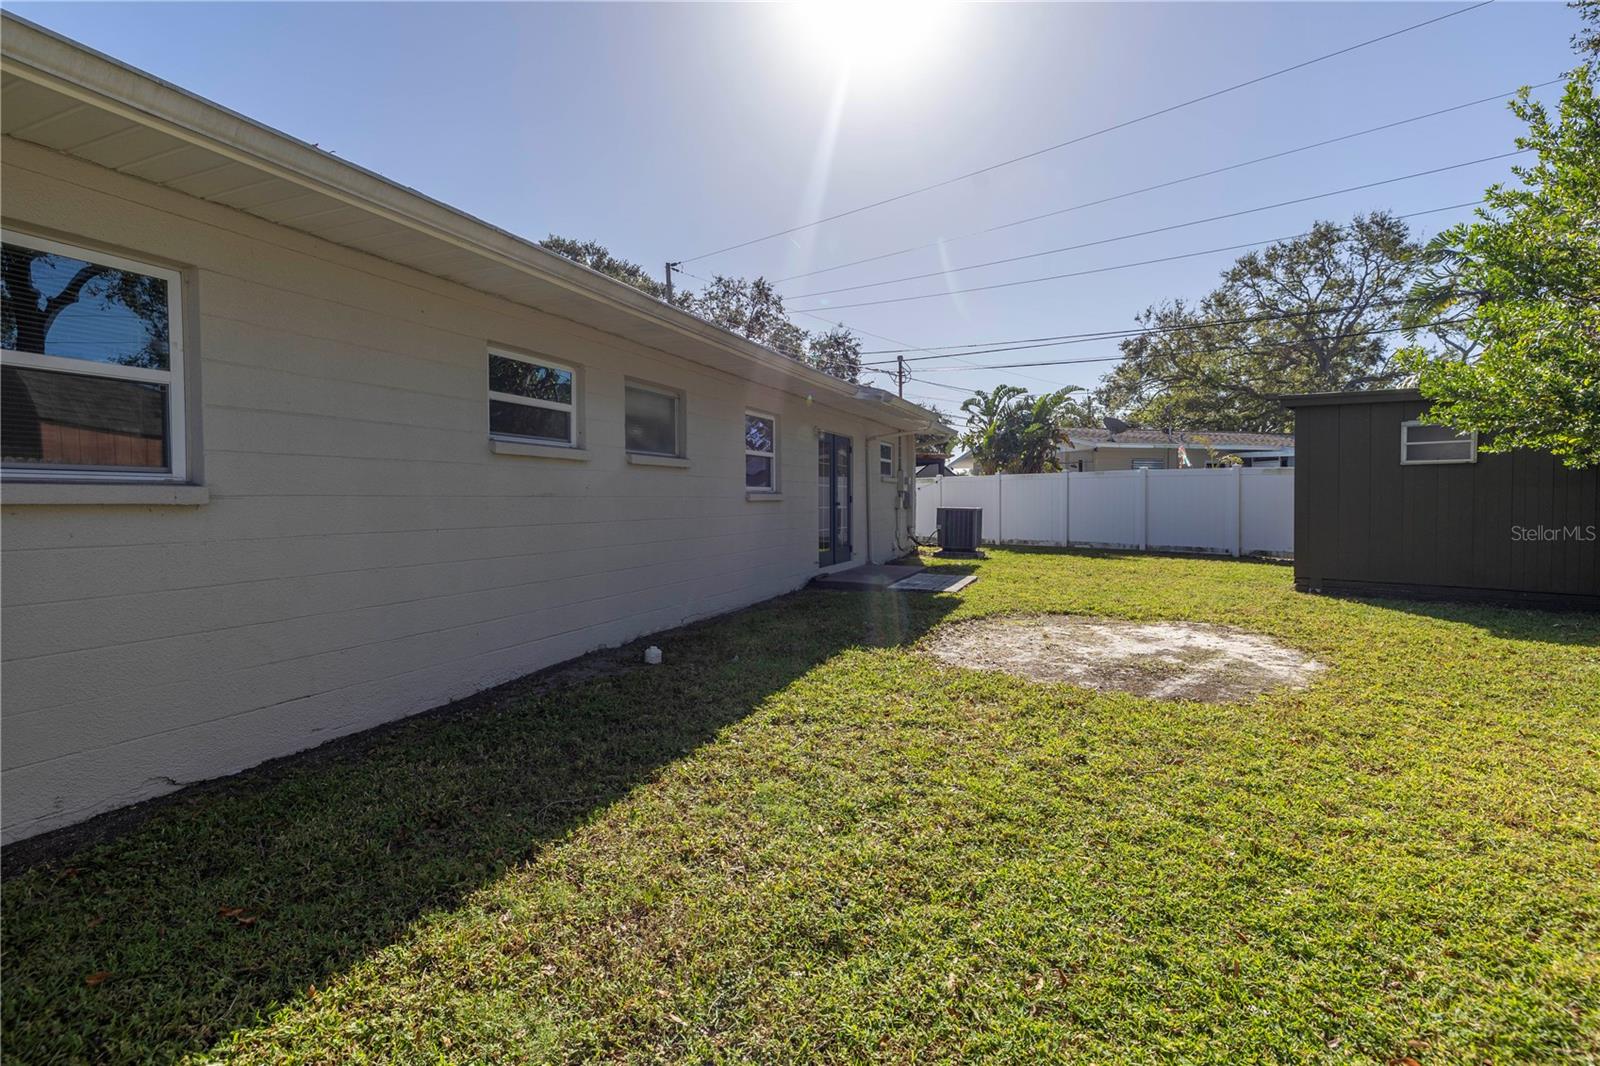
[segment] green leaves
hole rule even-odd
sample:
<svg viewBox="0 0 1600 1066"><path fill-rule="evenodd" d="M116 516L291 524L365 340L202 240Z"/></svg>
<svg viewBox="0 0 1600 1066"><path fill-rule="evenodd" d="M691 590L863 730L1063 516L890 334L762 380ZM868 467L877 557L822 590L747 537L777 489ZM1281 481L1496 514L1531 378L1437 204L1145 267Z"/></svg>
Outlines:
<svg viewBox="0 0 1600 1066"><path fill-rule="evenodd" d="M1036 473L1059 469L1058 445L1064 440L1065 430L1079 423L1093 410L1088 400L1081 404L1071 398L1078 389L1070 387L1035 397L1019 386L1001 384L991 392L978 391L961 405L968 418L968 430L962 441L973 451L977 473Z"/></svg>
<svg viewBox="0 0 1600 1066"><path fill-rule="evenodd" d="M1479 448L1491 452L1528 448L1551 451L1573 469L1600 464L1600 104L1595 99L1592 67L1581 67L1571 75L1556 121L1525 92L1510 106L1530 127L1517 145L1537 151L1537 164L1515 169L1525 188L1490 187L1477 221L1443 232L1430 248L1447 270L1456 296L1447 303L1462 314L1462 331L1478 354L1472 362L1442 361L1415 347L1402 352L1403 365L1417 374L1420 389L1432 402L1429 419L1483 435ZM1412 291L1425 297L1439 281L1431 277Z"/></svg>
<svg viewBox="0 0 1600 1066"><path fill-rule="evenodd" d="M682 289L675 293L671 303L721 327L812 366L832 376L855 383L861 371L861 341L842 323L817 336L789 321L782 296L766 278L747 279L716 275L698 292ZM595 241L579 241L552 234L541 242L541 246L661 300L667 300L667 289L638 264L612 255L606 247Z"/></svg>
<svg viewBox="0 0 1600 1066"><path fill-rule="evenodd" d="M1148 331L1122 341L1123 360L1103 381L1097 396L1110 408L1125 412L1134 421L1166 428L1288 432L1292 416L1276 401L1279 394L1386 387L1397 383L1405 372L1392 361L1388 331L1394 329L1421 252L1401 219L1379 211L1342 224L1318 222L1306 235L1245 254L1221 275L1221 284L1193 307L1180 300L1148 308L1137 320Z"/></svg>

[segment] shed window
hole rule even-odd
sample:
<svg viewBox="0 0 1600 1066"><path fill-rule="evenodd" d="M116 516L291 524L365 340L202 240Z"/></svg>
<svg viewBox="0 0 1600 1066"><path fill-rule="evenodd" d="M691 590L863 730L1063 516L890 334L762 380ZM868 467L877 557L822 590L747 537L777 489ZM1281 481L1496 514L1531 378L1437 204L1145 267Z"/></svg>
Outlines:
<svg viewBox="0 0 1600 1066"><path fill-rule="evenodd" d="M776 422L775 417L755 412L747 412L745 416L745 488L751 491L776 491Z"/></svg>
<svg viewBox="0 0 1600 1066"><path fill-rule="evenodd" d="M46 240L7 233L0 237L0 448L7 479L180 480L186 475L182 367L180 279L176 272Z"/></svg>
<svg viewBox="0 0 1600 1066"><path fill-rule="evenodd" d="M576 445L576 391L574 371L570 368L538 358L492 349L488 355L489 377L489 425L492 436L570 446Z"/></svg>
<svg viewBox="0 0 1600 1066"><path fill-rule="evenodd" d="M878 459L880 476L886 478L892 478L894 474L894 445L890 442L880 442L878 452Z"/></svg>
<svg viewBox="0 0 1600 1066"><path fill-rule="evenodd" d="M626 448L629 452L668 456L682 455L681 438L681 395L667 390L629 382L625 388L625 436Z"/></svg>
<svg viewBox="0 0 1600 1066"><path fill-rule="evenodd" d="M1449 427L1429 424L1418 421L1402 422L1401 451L1401 465L1411 465L1476 462L1476 432L1460 433Z"/></svg>

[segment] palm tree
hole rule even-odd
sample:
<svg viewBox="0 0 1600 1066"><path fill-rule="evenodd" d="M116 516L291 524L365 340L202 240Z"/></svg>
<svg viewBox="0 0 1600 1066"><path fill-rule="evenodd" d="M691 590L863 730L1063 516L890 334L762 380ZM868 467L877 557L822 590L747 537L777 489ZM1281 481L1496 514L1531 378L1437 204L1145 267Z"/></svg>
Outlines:
<svg viewBox="0 0 1600 1066"><path fill-rule="evenodd" d="M975 473L992 474L1001 469L1006 458L1000 438L1014 411L1027 396L1026 390L1017 386L1002 384L990 392L976 390L974 395L962 402L961 409L968 417L967 430L961 442L973 452Z"/></svg>

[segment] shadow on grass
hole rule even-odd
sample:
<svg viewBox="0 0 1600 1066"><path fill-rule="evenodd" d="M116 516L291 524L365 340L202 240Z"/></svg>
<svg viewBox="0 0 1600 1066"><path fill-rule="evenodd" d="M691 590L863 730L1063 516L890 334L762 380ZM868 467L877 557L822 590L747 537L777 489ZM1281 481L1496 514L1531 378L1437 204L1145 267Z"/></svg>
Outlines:
<svg viewBox="0 0 1600 1066"><path fill-rule="evenodd" d="M1244 563L1283 568L1291 568L1294 562L1290 557L1256 554L1237 556L1220 552L1100 547L1013 543L992 544L987 542L982 549L987 553L996 551L1024 555L1049 555L1117 560L1169 559L1233 564ZM923 553L922 562L927 565L946 562L929 553Z"/></svg>
<svg viewBox="0 0 1600 1066"><path fill-rule="evenodd" d="M1600 612L1581 610L1550 610L1435 599L1410 600L1394 598L1341 596L1379 609L1438 620L1471 625L1499 638L1567 645L1585 645L1600 649Z"/></svg>
<svg viewBox="0 0 1600 1066"><path fill-rule="evenodd" d="M402 936L419 914L448 909L759 707L764 700L846 647L908 645L957 604L953 598L877 593L800 592L739 613L648 638L666 649L667 663L557 685L536 675L443 710L160 800L120 835L9 877L4 886L3 1038L8 1062L170 1060L206 1048ZM608 661L633 663L642 640Z"/></svg>

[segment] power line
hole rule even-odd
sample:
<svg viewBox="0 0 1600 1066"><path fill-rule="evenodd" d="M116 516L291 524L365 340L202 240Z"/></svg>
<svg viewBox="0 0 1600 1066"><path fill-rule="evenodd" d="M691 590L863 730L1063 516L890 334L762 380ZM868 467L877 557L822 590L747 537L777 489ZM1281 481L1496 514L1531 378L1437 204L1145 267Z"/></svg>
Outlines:
<svg viewBox="0 0 1600 1066"><path fill-rule="evenodd" d="M684 259L680 263L693 262L787 235L938 189L1159 117L1402 35L1487 6L1495 0L1481 0L1467 6L1237 83L1026 153L930 184L850 209Z"/></svg>
<svg viewBox="0 0 1600 1066"><path fill-rule="evenodd" d="M1431 301L1437 297L1431 293L1428 297L1407 297L1390 300L1379 300L1356 304L1334 305L1314 309L1222 319L1213 319L1181 324L1114 330L1103 330L1020 340L1015 342L995 342L998 346L974 350L901 357L908 363L931 359L965 357L1010 351L1035 349L1155 334L1179 332L1223 326L1246 325L1339 313L1367 307L1380 308L1399 307L1414 303ZM867 368L888 365L880 361L863 363ZM1441 295L1464 295L1455 291Z"/></svg>
<svg viewBox="0 0 1600 1066"><path fill-rule="evenodd" d="M1019 255L872 282L795 295L789 298L800 300L943 276L986 267L1009 264L1176 230L1360 191L1512 157L1533 151L1527 148L1343 188L1116 236Z"/></svg>
<svg viewBox="0 0 1600 1066"><path fill-rule="evenodd" d="M966 389L946 383L934 381L917 377L909 374L905 380L916 382L933 387L942 388L964 394L970 394L970 390Z"/></svg>
<svg viewBox="0 0 1600 1066"><path fill-rule="evenodd" d="M1306 232L1269 239L1247 242L1144 260L986 285L892 298L833 305L827 307L795 310L795 313L807 314L822 310L836 311L862 307L908 302L1040 283L1176 261L1292 240L1307 236ZM1473 206L1480 201L1404 214L1396 217L1405 218Z"/></svg>
<svg viewBox="0 0 1600 1066"><path fill-rule="evenodd" d="M801 314L829 325L839 325L859 334L871 336L903 347L887 351L891 354L902 352L923 352L932 353L937 351L937 347L915 347L906 342L854 326L849 326L835 318L829 318L813 312L795 311L794 314ZM1045 384L1051 383L1035 376L1017 373L1016 377ZM974 369L982 369L978 364L968 364ZM864 364L863 369L875 369ZM696 275L690 274L699 280L705 281Z"/></svg>
<svg viewBox="0 0 1600 1066"><path fill-rule="evenodd" d="M926 243L803 272L773 280L774 285L856 266L863 265L916 252L947 247L956 242L996 232L1208 177L1330 145L1491 102L1502 101L1511 93L1500 93L1419 115L1201 172L1065 207ZM1566 80L1563 76L1528 87L1539 90Z"/></svg>
<svg viewBox="0 0 1600 1066"><path fill-rule="evenodd" d="M1340 340L1354 337L1371 336L1429 328L1433 326L1452 324L1450 319L1439 319L1413 326L1397 326L1355 331L1342 334L1296 339L1295 343ZM1101 357L1089 357L1010 364L998 364L983 366L983 370L1001 370L1019 368L1072 365L1102 362L1118 362L1124 359L1122 355ZM1192 355L1242 354L1284 348L1287 344L1240 346L1211 349L1205 349L1185 354ZM952 366L920 367L922 373L937 371L969 371L971 368Z"/></svg>

